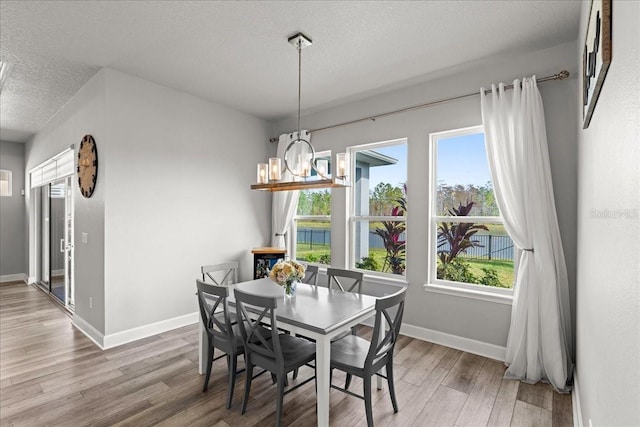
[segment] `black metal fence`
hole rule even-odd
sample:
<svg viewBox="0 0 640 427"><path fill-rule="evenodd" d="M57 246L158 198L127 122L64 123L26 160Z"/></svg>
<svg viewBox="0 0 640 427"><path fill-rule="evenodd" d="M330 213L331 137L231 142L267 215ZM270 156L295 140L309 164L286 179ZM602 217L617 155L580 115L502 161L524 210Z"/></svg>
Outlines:
<svg viewBox="0 0 640 427"><path fill-rule="evenodd" d="M465 253L458 255L465 258L470 258L496 260L513 260L514 246L512 239L507 235L475 235L472 239L477 241L482 246L469 248ZM330 229L316 228L298 228L297 233L297 243L308 245L311 250L316 246L325 248L331 245ZM383 249L384 245L381 237L370 231L369 238L369 247ZM448 251L450 247L446 244L438 249L438 251ZM405 239L404 232L400 239Z"/></svg>
<svg viewBox="0 0 640 427"><path fill-rule="evenodd" d="M316 247L325 247L330 246L331 241L329 229L313 228L297 228L297 244L308 244L312 250L315 244Z"/></svg>
<svg viewBox="0 0 640 427"><path fill-rule="evenodd" d="M513 260L514 246L512 239L507 235L476 235L473 236L472 240L477 241L480 246L468 248L465 252L458 255L459 256L465 258L496 260ZM446 253L449 249L449 243L444 243L446 244L438 248L438 252L445 251Z"/></svg>

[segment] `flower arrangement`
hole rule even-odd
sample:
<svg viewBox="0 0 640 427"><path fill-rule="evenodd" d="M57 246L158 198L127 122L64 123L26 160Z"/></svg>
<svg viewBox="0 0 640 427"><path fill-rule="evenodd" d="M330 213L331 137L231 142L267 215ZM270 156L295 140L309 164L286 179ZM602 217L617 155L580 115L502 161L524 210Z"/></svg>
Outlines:
<svg viewBox="0 0 640 427"><path fill-rule="evenodd" d="M287 261L280 261L273 266L269 273L269 278L279 285L284 287L286 295L291 296L295 291L295 283L302 280L305 276L305 266L293 260Z"/></svg>

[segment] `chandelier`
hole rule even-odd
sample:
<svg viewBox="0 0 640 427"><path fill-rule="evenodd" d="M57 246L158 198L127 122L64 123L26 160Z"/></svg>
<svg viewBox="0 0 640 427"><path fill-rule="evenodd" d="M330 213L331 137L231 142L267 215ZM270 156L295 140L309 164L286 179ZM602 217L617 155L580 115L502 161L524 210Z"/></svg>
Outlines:
<svg viewBox="0 0 640 427"><path fill-rule="evenodd" d="M282 159L278 157L270 158L268 163L257 163L257 184L250 185L252 190L281 191L344 187L350 186L347 179L348 175L349 160L346 153L336 153L335 162L330 165L326 159L316 159L315 150L309 140L304 138L301 132L300 122L301 110L301 53L303 48L310 46L312 42L310 38L300 32L288 38L288 42L295 46L298 52L298 95L297 128L296 138L287 146ZM283 168L293 176L291 180L284 180Z"/></svg>

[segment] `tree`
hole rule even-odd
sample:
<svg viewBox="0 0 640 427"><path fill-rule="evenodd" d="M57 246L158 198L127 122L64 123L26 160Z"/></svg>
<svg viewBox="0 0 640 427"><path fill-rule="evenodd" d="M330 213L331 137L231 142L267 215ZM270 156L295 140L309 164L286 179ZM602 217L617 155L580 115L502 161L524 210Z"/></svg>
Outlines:
<svg viewBox="0 0 640 427"><path fill-rule="evenodd" d="M331 193L327 190L323 190L321 191L315 191L311 193L312 199L312 204L311 215L331 215Z"/></svg>
<svg viewBox="0 0 640 427"><path fill-rule="evenodd" d="M469 200L473 200L474 204L472 212L468 215L491 216L495 216L500 214L496 204L492 183L489 181L480 187L473 184L469 184L465 186L460 184L452 185L448 185L443 181L439 181L437 188L437 199L438 205L436 210L438 215L446 215L448 211L451 207L460 205L465 203Z"/></svg>
<svg viewBox="0 0 640 427"><path fill-rule="evenodd" d="M331 209L331 198L329 190L305 190L301 192L300 190L297 211L297 215L330 215Z"/></svg>
<svg viewBox="0 0 640 427"><path fill-rule="evenodd" d="M392 209L397 205L398 200L403 197L403 189L399 187L395 187L388 183L381 182L377 184L370 194L370 215L386 216L391 214Z"/></svg>
<svg viewBox="0 0 640 427"><path fill-rule="evenodd" d="M491 181L487 181L484 185L477 188L477 193L476 200L479 200L481 208L479 214L487 216L495 216L499 215L499 211L496 203L495 196L493 188Z"/></svg>

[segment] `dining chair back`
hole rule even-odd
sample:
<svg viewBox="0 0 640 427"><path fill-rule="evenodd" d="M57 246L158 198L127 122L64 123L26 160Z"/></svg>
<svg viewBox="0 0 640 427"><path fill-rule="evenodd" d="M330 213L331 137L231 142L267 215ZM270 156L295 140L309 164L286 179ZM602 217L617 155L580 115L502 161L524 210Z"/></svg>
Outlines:
<svg viewBox="0 0 640 427"><path fill-rule="evenodd" d="M304 282L305 283L317 286L318 284L319 267L316 265L307 265L306 268Z"/></svg>
<svg viewBox="0 0 640 427"><path fill-rule="evenodd" d="M383 358L388 357L392 358L395 345L399 334L403 316L406 291L406 287L400 291L387 297L379 298L376 302L376 312L374 324L374 328L370 346L365 363L365 367L377 365ZM381 340L381 331L385 331L384 334ZM395 307L395 313L391 312Z"/></svg>
<svg viewBox="0 0 640 427"><path fill-rule="evenodd" d="M216 264L201 266L202 281L209 281L216 285L221 286L237 283L238 281L238 262L235 261Z"/></svg>
<svg viewBox="0 0 640 427"><path fill-rule="evenodd" d="M244 346L240 335L235 333L227 300L230 294L230 289L225 286L218 286L209 284L197 279L196 282L201 321L207 336L207 346L208 350L206 368L206 375L203 388L203 393L207 390L213 364L214 347L226 353L228 368L227 408L230 408L233 397L237 372L237 356L244 353Z"/></svg>
<svg viewBox="0 0 640 427"><path fill-rule="evenodd" d="M328 284L328 288L336 288L344 291L351 292L362 293L363 276L364 276L362 272L335 268L327 268Z"/></svg>
<svg viewBox="0 0 640 427"><path fill-rule="evenodd" d="M370 342L358 336L348 335L331 344L331 369L338 369L348 374L344 388L332 387L364 399L368 427L373 427L372 397L371 392L372 376L379 375L387 380L394 413L398 413L398 408L394 385L393 372L393 351L398 338L403 316L406 287L400 291L387 297L379 298L376 302L376 311L372 338ZM347 391L349 379L352 374L363 379L364 395L360 396ZM379 373L382 368L386 368L386 376Z"/></svg>
<svg viewBox="0 0 640 427"><path fill-rule="evenodd" d="M287 334L279 334L275 310L277 306L277 298L250 294L234 289L239 324L245 348L246 381L242 409L242 415L246 412L251 385L253 369L255 365L269 371L276 377L277 387L276 418L276 426L281 424L283 400L284 395L314 379L315 375L284 392L287 373L294 371L315 359L315 345L304 339ZM270 340L264 335L264 324L269 324L271 331Z"/></svg>

